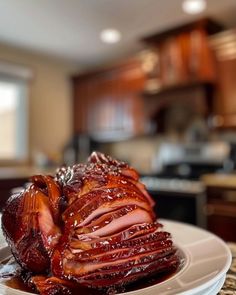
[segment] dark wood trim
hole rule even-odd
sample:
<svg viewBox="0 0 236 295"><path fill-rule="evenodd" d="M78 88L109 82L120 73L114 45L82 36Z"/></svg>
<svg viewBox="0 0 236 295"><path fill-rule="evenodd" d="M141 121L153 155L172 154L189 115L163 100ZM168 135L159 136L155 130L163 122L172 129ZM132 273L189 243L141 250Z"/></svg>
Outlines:
<svg viewBox="0 0 236 295"><path fill-rule="evenodd" d="M225 27L224 26L224 25L209 18L204 18L193 22L187 23L184 24L174 28L168 29L162 32L158 33L142 38L141 41L151 44L157 43L171 36L177 35L181 33L188 32L195 29L204 29L204 31L206 31L208 35L210 35L221 32Z"/></svg>

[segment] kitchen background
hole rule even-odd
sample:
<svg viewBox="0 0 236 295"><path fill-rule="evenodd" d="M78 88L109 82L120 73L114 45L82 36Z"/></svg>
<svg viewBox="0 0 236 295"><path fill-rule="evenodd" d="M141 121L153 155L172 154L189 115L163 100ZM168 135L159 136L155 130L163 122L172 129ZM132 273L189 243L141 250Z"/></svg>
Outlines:
<svg viewBox="0 0 236 295"><path fill-rule="evenodd" d="M236 82L236 2L232 0L171 0L167 1L141 0L120 1L103 0L97 1L55 0L38 2L27 0L0 0L0 202L1 208L11 193L28 181L30 175L37 173L52 173L60 165L84 161L92 150L100 150L128 163L138 169L143 181L155 199L158 216L192 223L211 230L226 240L236 241Z"/></svg>

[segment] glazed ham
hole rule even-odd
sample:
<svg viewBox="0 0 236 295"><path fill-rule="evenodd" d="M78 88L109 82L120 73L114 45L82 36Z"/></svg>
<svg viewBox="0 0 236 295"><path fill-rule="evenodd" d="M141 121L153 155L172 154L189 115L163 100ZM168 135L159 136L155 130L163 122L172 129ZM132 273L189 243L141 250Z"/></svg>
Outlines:
<svg viewBox="0 0 236 295"><path fill-rule="evenodd" d="M177 268L179 264L179 259L169 233L162 230L162 225L157 222L153 210L154 202L147 192L144 185L139 182L139 176L137 172L126 164L115 160L100 153L93 152L86 163L62 168L58 170L55 177L47 176L32 176L32 184L25 190L12 196L7 203L2 216L2 225L4 233L14 256L24 271L32 274L28 281L41 295L70 294L79 286L97 289L107 293L114 293L122 287L141 278L171 271Z"/></svg>

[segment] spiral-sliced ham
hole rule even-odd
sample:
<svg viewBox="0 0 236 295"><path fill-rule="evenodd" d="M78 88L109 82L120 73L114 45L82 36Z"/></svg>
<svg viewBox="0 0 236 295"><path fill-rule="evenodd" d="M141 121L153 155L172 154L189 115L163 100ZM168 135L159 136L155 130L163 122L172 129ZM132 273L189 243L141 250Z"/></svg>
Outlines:
<svg viewBox="0 0 236 295"><path fill-rule="evenodd" d="M144 277L170 271L176 269L180 263L169 233L162 230L162 226L156 220L153 210L154 202L139 179L138 173L126 164L99 153L94 152L89 158L87 163L62 168L58 170L55 177L38 175L32 177L32 185L24 191L10 198L3 212L2 223L4 233L15 257L25 271L35 274L29 281L41 295L70 294L71 290L79 286L101 289L108 294L111 286L113 292L120 287ZM18 228L12 225L12 220L16 220Z"/></svg>

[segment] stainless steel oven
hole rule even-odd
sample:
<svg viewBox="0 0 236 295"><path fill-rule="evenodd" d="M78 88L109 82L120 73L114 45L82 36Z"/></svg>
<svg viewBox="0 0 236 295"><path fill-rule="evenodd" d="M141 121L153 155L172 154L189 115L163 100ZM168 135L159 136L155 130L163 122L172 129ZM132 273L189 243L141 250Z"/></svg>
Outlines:
<svg viewBox="0 0 236 295"><path fill-rule="evenodd" d="M156 202L155 209L156 214L160 218L164 218L190 223L199 226L206 229L207 221L205 212L206 204L206 193L205 188L202 182L193 180L173 179L165 179L154 177L147 176L140 179L146 186L149 192L155 201Z"/></svg>

